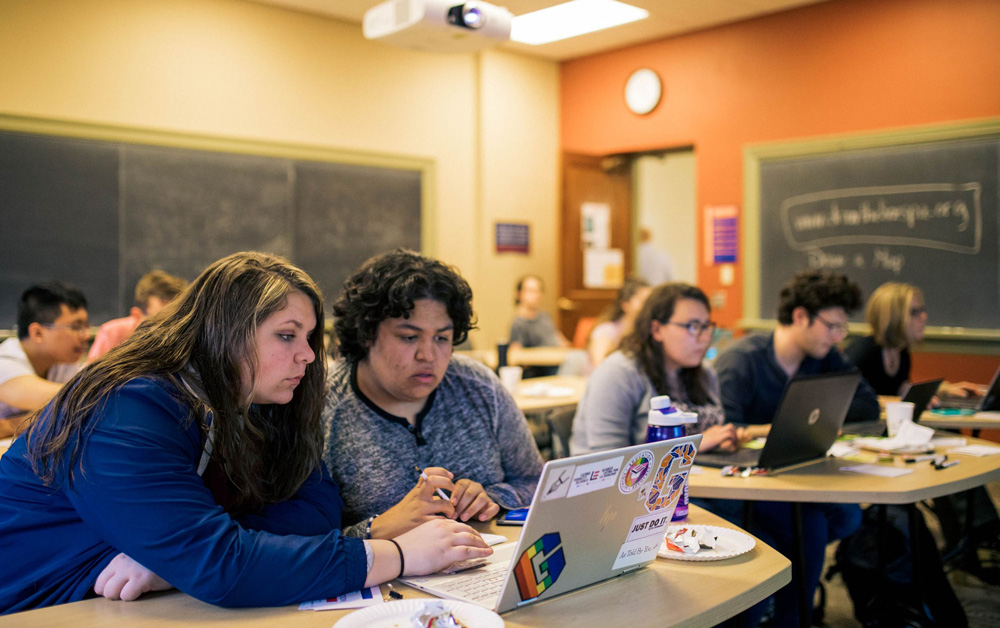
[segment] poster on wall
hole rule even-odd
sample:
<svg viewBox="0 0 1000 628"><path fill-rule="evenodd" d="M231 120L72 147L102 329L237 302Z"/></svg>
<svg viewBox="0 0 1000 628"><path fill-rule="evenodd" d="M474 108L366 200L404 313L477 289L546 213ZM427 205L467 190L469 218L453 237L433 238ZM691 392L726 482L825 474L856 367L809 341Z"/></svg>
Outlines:
<svg viewBox="0 0 1000 628"><path fill-rule="evenodd" d="M495 228L495 249L496 253L512 253L529 254L530 236L529 224L520 223L496 223Z"/></svg>
<svg viewBox="0 0 1000 628"><path fill-rule="evenodd" d="M583 282L585 288L620 288L624 279L624 251L620 249L589 249L584 250L584 273Z"/></svg>
<svg viewBox="0 0 1000 628"><path fill-rule="evenodd" d="M704 231L705 237L703 249L705 257L703 262L707 265L732 264L737 263L738 253L738 207L734 205L722 205L720 206L707 206L704 213L705 227Z"/></svg>
<svg viewBox="0 0 1000 628"><path fill-rule="evenodd" d="M581 238L584 249L609 249L611 241L611 231L610 227L611 209L608 204L588 202L581 205Z"/></svg>

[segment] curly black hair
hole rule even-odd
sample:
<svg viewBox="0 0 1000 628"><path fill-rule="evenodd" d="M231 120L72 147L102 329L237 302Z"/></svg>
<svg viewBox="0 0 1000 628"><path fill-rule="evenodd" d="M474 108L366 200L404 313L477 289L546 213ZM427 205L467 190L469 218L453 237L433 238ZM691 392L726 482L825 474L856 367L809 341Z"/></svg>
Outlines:
<svg viewBox="0 0 1000 628"><path fill-rule="evenodd" d="M842 307L848 315L860 307L863 301L860 287L844 275L823 271L805 271L799 273L788 283L783 288L780 294L777 315L778 322L783 325L791 325L793 320L793 311L798 307L805 307L811 320L819 311L830 308Z"/></svg>
<svg viewBox="0 0 1000 628"><path fill-rule="evenodd" d="M367 356L382 321L392 318L408 318L418 300L428 298L440 302L445 306L453 325L453 345L461 344L476 325L476 321L472 306L472 289L455 268L413 251L400 248L371 258L344 282L342 293L333 306L334 330L339 343L339 353L352 362L359 362Z"/></svg>

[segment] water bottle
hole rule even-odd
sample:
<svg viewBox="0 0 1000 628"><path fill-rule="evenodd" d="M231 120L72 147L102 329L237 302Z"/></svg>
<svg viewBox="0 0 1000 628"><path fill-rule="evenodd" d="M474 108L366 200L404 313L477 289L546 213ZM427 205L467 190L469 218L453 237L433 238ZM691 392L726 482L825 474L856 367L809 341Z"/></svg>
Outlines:
<svg viewBox="0 0 1000 628"><path fill-rule="evenodd" d="M697 414L689 412L680 412L672 406L670 398L666 396L658 396L651 399L651 409L648 414L647 443L662 441L686 436L686 425L697 423ZM686 519L688 511L688 483L685 479L683 490L673 514L672 521L677 521Z"/></svg>

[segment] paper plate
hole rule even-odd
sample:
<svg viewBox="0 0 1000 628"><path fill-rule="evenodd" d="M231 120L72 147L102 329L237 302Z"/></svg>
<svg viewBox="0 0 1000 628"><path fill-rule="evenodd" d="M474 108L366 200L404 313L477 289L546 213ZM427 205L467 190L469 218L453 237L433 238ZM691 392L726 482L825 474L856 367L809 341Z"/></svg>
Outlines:
<svg viewBox="0 0 1000 628"><path fill-rule="evenodd" d="M688 561L711 561L727 559L741 555L751 550L755 545L755 539L747 534L733 529L707 525L677 525L668 527L667 535L671 534L682 528L695 529L713 534L718 536L716 547L712 549L701 549L698 553L688 554L668 549L664 541L657 555L670 559Z"/></svg>
<svg viewBox="0 0 1000 628"><path fill-rule="evenodd" d="M438 600L431 598L393 601L359 610L340 619L332 628L412 628L411 617L429 601L440 601L465 628L503 628L504 622L500 616L491 610L466 602L451 600Z"/></svg>

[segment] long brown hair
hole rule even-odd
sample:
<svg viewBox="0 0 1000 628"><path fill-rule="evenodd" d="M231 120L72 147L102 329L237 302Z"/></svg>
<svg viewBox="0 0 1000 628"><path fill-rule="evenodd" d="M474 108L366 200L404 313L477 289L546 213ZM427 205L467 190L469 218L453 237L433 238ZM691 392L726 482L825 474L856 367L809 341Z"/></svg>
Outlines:
<svg viewBox="0 0 1000 628"><path fill-rule="evenodd" d="M621 349L624 354L635 359L641 371L649 377L657 394L664 395L669 393L664 351L662 344L653 337L652 320L665 325L673 314L677 301L681 299L691 299L702 303L710 313L711 309L708 299L702 290L685 283L675 282L660 285L653 289L636 318L633 331L622 339ZM702 366L698 364L697 368L681 368L680 379L692 404L703 405L710 402L709 392L703 387Z"/></svg>
<svg viewBox="0 0 1000 628"><path fill-rule="evenodd" d="M191 411L188 419L199 422L204 439L209 428L205 421L211 412L212 460L221 465L232 484L231 513L247 512L291 497L321 461L323 437L320 416L324 396L323 301L317 284L303 271L280 257L254 251L232 254L210 265L184 292L157 315L145 321L127 340L74 377L32 424L26 433L28 456L36 473L50 486L68 459L69 482L83 446L108 396L135 377L159 377L172 382ZM241 390L244 368L251 376L251 392L257 367L255 338L257 327L273 313L283 308L290 293L303 292L312 302L318 326L308 339L317 359L307 367L290 403L281 405L252 405L252 394Z"/></svg>

